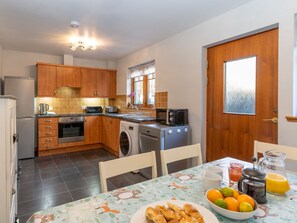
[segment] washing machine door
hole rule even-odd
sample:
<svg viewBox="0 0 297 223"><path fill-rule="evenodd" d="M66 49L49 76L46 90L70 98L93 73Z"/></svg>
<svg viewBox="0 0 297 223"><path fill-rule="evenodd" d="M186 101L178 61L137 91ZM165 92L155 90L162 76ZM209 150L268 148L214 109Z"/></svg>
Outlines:
<svg viewBox="0 0 297 223"><path fill-rule="evenodd" d="M122 156L129 156L131 154L132 146L131 142L131 138L128 132L126 131L122 131L120 135L120 152Z"/></svg>

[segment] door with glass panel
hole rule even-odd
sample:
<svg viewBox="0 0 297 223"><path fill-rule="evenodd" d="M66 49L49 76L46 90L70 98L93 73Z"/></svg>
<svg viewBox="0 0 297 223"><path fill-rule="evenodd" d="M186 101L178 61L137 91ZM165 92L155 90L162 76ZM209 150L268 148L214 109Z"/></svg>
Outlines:
<svg viewBox="0 0 297 223"><path fill-rule="evenodd" d="M206 129L207 133L206 152L206 160L210 161L228 156L248 161L251 161L253 154L253 144L255 140L273 143L277 143L277 137L278 125L277 127L278 109L277 104L278 96L277 92L278 88L277 82L278 78L278 29L271 30L223 44L209 48L207 51L208 67L207 72L207 102Z"/></svg>

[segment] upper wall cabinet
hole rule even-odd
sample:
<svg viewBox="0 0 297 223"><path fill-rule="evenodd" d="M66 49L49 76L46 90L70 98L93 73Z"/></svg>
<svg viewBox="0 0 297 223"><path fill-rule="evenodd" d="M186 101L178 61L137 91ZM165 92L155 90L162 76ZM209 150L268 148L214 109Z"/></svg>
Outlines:
<svg viewBox="0 0 297 223"><path fill-rule="evenodd" d="M117 71L113 70L94 68L81 67L58 65L41 63L37 63L38 73L38 97L54 97L56 88L63 87L67 87L80 88L81 97L95 97L116 98L116 72Z"/></svg>
<svg viewBox="0 0 297 223"><path fill-rule="evenodd" d="M80 68L68 67L61 66L60 68L58 65L57 70L57 87L69 87L80 88L81 86L81 70Z"/></svg>
<svg viewBox="0 0 297 223"><path fill-rule="evenodd" d="M37 85L38 91L37 93L38 97L51 97L55 96L56 83L57 75L57 68L56 66L41 64L37 64Z"/></svg>
<svg viewBox="0 0 297 223"><path fill-rule="evenodd" d="M82 97L102 97L115 98L116 96L116 71L105 70L91 69L82 69L81 96Z"/></svg>

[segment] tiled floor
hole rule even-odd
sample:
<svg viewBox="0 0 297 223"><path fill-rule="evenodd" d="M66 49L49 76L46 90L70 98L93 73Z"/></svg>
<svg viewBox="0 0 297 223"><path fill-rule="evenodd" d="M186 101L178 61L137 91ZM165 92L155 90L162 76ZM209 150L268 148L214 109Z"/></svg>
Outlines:
<svg viewBox="0 0 297 223"><path fill-rule="evenodd" d="M18 215L20 219L20 223L24 222L35 212L50 207L59 205L76 200L80 199L100 193L100 186L98 168L98 162L116 158L114 156L102 149L97 149L88 151L59 155L23 160L20 161L22 175L21 173L19 182ZM108 179L108 189L111 190L147 180L139 174L131 173Z"/></svg>

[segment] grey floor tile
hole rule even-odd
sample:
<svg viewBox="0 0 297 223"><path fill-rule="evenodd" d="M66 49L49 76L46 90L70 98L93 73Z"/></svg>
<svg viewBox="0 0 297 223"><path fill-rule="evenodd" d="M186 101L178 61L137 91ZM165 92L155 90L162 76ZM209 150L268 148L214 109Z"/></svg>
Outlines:
<svg viewBox="0 0 297 223"><path fill-rule="evenodd" d="M99 176L93 176L89 177L86 177L84 178L85 182L89 185L100 185L100 180Z"/></svg>
<svg viewBox="0 0 297 223"><path fill-rule="evenodd" d="M56 177L60 176L60 174L58 170L59 169L54 169L54 170L46 172L41 172L40 175L42 179L53 178L51 177Z"/></svg>
<svg viewBox="0 0 297 223"><path fill-rule="evenodd" d="M101 190L99 185L95 185L91 186L75 190L71 191L70 190L71 197L72 195L73 200L77 200L91 196L94 196L100 193Z"/></svg>
<svg viewBox="0 0 297 223"><path fill-rule="evenodd" d="M72 174L74 174L79 173L78 169L74 166L72 164L70 168L58 169L60 170L58 170L61 176Z"/></svg>
<svg viewBox="0 0 297 223"><path fill-rule="evenodd" d="M97 169L93 169L89 170L84 170L79 172L83 175L81 176L85 177L98 176L99 174L99 170Z"/></svg>
<svg viewBox="0 0 297 223"><path fill-rule="evenodd" d="M78 173L71 174L62 176L65 183L66 182L67 182L75 180L83 180L83 175L82 177L81 173L78 172Z"/></svg>
<svg viewBox="0 0 297 223"><path fill-rule="evenodd" d="M73 179L75 180L65 182L66 185L69 191L70 191L83 188L88 186L86 182L84 182L86 181L82 179L76 180L78 179Z"/></svg>
<svg viewBox="0 0 297 223"><path fill-rule="evenodd" d="M48 185L46 186L52 185L59 184L64 182L61 176L57 176L55 177L43 179L42 180L43 185Z"/></svg>

